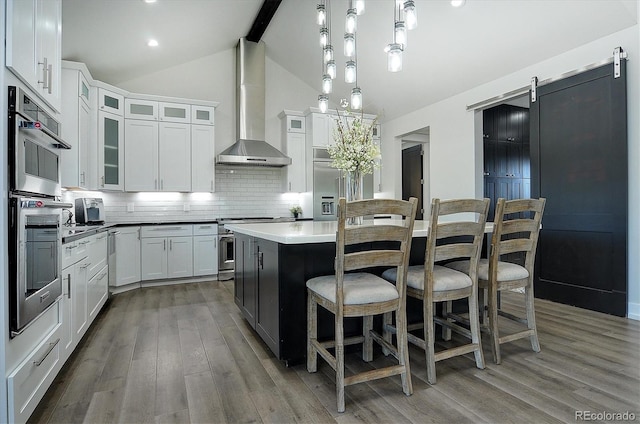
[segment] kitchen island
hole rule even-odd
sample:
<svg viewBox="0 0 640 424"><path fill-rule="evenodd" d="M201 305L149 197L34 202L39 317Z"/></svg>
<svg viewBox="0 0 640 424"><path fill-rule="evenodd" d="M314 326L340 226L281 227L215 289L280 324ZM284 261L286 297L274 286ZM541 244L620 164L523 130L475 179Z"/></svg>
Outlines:
<svg viewBox="0 0 640 424"><path fill-rule="evenodd" d="M235 264L234 299L244 316L278 358L288 364L298 363L303 360L306 352L306 280L321 275L334 274L335 245L337 221L299 221L283 223L228 224L224 226L235 233ZM421 264L424 260L425 245L429 222L416 220L414 227L410 264ZM318 308L319 315L318 338L333 337L333 316L322 308ZM345 334L356 334L361 331L361 319L352 319L345 322ZM390 219L375 219L364 224L388 224ZM419 313L422 308L411 308ZM489 222L487 232L493 228Z"/></svg>

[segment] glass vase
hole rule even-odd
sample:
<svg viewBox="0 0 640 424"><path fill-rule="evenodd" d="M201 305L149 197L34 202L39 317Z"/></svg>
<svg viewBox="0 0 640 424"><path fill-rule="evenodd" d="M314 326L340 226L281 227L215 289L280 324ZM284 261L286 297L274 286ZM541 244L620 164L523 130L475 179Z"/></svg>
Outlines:
<svg viewBox="0 0 640 424"><path fill-rule="evenodd" d="M363 190L363 173L359 171L347 171L345 177L345 191L347 203L348 202L364 199ZM360 216L355 217L347 218L347 224L352 225L359 225L363 223L363 218L364 217Z"/></svg>

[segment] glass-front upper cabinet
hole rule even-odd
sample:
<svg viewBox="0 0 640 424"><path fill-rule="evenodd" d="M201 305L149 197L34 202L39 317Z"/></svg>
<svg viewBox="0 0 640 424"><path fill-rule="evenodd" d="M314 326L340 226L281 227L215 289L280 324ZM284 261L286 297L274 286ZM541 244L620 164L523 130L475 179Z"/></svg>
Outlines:
<svg viewBox="0 0 640 424"><path fill-rule="evenodd" d="M81 99L89 106L92 104L90 102L91 98L90 91L90 86L86 78L82 72L78 72L79 76L78 83L79 85L78 90L78 94Z"/></svg>
<svg viewBox="0 0 640 424"><path fill-rule="evenodd" d="M98 181L100 189L122 191L124 187L124 117L101 111L99 113L98 132L98 149L99 175Z"/></svg>
<svg viewBox="0 0 640 424"><path fill-rule="evenodd" d="M99 100L98 105L100 111L104 111L112 113L123 117L124 105L124 96L121 95L103 88L98 89Z"/></svg>
<svg viewBox="0 0 640 424"><path fill-rule="evenodd" d="M160 103L159 106L160 116L159 120L167 122L188 123L192 122L191 121L191 106L186 104L172 103Z"/></svg>
<svg viewBox="0 0 640 424"><path fill-rule="evenodd" d="M214 107L191 105L191 123L193 124L214 125L215 109Z"/></svg>
<svg viewBox="0 0 640 424"><path fill-rule="evenodd" d="M125 118L129 119L152 120L158 120L158 102L152 101L135 99L127 98L125 101Z"/></svg>

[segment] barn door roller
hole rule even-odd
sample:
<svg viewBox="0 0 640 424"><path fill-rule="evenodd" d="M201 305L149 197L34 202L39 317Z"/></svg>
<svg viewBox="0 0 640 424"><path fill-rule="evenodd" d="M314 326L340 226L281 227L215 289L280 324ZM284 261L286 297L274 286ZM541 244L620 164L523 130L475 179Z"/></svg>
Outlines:
<svg viewBox="0 0 640 424"><path fill-rule="evenodd" d="M627 57L627 53L623 51L624 50L620 47L616 47L614 50L613 54L614 72L614 78L619 78L621 75L620 63L621 59L626 59Z"/></svg>

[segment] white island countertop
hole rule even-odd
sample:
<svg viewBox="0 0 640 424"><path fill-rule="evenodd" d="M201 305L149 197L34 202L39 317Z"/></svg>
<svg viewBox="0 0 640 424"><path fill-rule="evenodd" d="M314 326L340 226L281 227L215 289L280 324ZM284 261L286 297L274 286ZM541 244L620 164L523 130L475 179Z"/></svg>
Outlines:
<svg viewBox="0 0 640 424"><path fill-rule="evenodd" d="M295 222L265 223L231 224L226 224L225 227L233 232L285 244L302 244L332 242L336 241L337 221L297 221ZM414 226L413 237L427 237L429 221L420 220L416 220ZM364 225L382 225L400 221L391 219L377 219L373 220L365 220ZM488 223L485 232L491 232L493 227L492 223Z"/></svg>

